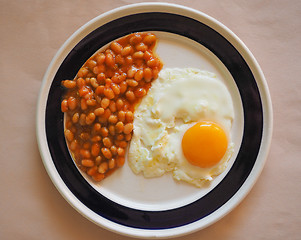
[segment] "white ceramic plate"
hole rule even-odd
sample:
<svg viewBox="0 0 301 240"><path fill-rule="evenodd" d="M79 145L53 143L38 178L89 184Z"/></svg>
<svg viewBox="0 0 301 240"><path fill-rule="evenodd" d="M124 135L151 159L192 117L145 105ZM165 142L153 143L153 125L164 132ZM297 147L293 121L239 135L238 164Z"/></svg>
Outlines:
<svg viewBox="0 0 301 240"><path fill-rule="evenodd" d="M203 228L215 222L233 209L247 194L255 182L263 167L268 153L272 132L272 110L270 96L264 77L256 61L244 44L227 28L212 18L198 11L178 5L159 3L146 3L126 6L106 13L92 20L78 30L64 43L50 64L43 81L37 108L37 138L43 162L51 179L64 198L78 211L93 222L107 229L125 235L142 238L164 238L184 235ZM235 152L226 171L215 179L209 186L199 189L188 184L176 182L168 174L160 178L148 179L134 174L127 164L99 184L96 184L80 173L72 160L65 142L63 121L64 117L60 110L60 103L62 95L61 81L65 79L73 79L84 62L99 49L113 40L133 32L148 31L155 33L159 39L157 52L164 63L164 67L194 67L216 73L229 89L234 103L235 117L231 134L235 145Z"/></svg>

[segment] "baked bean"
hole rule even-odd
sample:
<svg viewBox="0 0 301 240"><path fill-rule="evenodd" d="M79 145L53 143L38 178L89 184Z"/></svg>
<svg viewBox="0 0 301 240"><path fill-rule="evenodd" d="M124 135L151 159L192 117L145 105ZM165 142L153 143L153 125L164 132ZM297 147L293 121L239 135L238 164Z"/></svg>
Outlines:
<svg viewBox="0 0 301 240"><path fill-rule="evenodd" d="M92 176L96 174L98 170L98 167L96 166L92 166L94 167L90 167L87 171L87 174L90 176Z"/></svg>
<svg viewBox="0 0 301 240"><path fill-rule="evenodd" d="M135 80L133 79L129 79L127 80L126 81L127 85L131 87L136 87L138 84L139 83Z"/></svg>
<svg viewBox="0 0 301 240"><path fill-rule="evenodd" d="M112 54L111 53L107 53L109 54L106 54L105 61L106 65L111 68L113 68L115 64L115 60Z"/></svg>
<svg viewBox="0 0 301 240"><path fill-rule="evenodd" d="M96 104L97 103L95 99L88 99L87 101L86 99L86 104L89 106L95 106Z"/></svg>
<svg viewBox="0 0 301 240"><path fill-rule="evenodd" d="M74 115L72 117L72 121L73 123L77 123L79 120L79 113L77 112L78 113L74 113Z"/></svg>
<svg viewBox="0 0 301 240"><path fill-rule="evenodd" d="M130 111L127 111L125 114L125 118L126 122L132 122L134 118L134 114Z"/></svg>
<svg viewBox="0 0 301 240"><path fill-rule="evenodd" d="M157 78L159 73L159 69L156 67L154 68L153 69L153 78L156 79Z"/></svg>
<svg viewBox="0 0 301 240"><path fill-rule="evenodd" d="M135 47L137 51L140 51L145 52L148 48L147 44L146 46L143 42L140 43L135 46Z"/></svg>
<svg viewBox="0 0 301 240"><path fill-rule="evenodd" d="M120 93L120 89L119 85L112 83L111 86L112 90L115 95L119 95Z"/></svg>
<svg viewBox="0 0 301 240"><path fill-rule="evenodd" d="M137 69L133 67L131 68L127 71L127 77L129 78L133 78L134 77L136 72L137 72Z"/></svg>
<svg viewBox="0 0 301 240"><path fill-rule="evenodd" d="M144 60L148 61L149 60L153 57L152 53L148 51L145 51L144 54Z"/></svg>
<svg viewBox="0 0 301 240"><path fill-rule="evenodd" d="M108 169L108 163L107 162L103 162L99 165L98 170L98 172L104 174Z"/></svg>
<svg viewBox="0 0 301 240"><path fill-rule="evenodd" d="M116 96L115 95L112 89L110 88L105 88L104 90L104 94L108 99L112 99Z"/></svg>
<svg viewBox="0 0 301 240"><path fill-rule="evenodd" d="M117 155L117 147L114 145L113 144L110 148L111 152L113 156L116 155Z"/></svg>
<svg viewBox="0 0 301 240"><path fill-rule="evenodd" d="M110 102L111 101L107 98L103 98L101 102L101 107L105 109L109 106Z"/></svg>
<svg viewBox="0 0 301 240"><path fill-rule="evenodd" d="M82 126L86 125L86 114L82 113L80 116L79 121L80 125L82 125Z"/></svg>
<svg viewBox="0 0 301 240"><path fill-rule="evenodd" d="M150 82L152 78L152 72L151 68L147 68L149 67L145 68L144 67L143 74L145 82Z"/></svg>
<svg viewBox="0 0 301 240"><path fill-rule="evenodd" d="M144 52L140 51L136 51L138 52L133 53L132 57L135 59L142 59L144 56Z"/></svg>
<svg viewBox="0 0 301 240"><path fill-rule="evenodd" d="M116 101L116 106L117 110L121 110L124 104L122 99L118 98Z"/></svg>
<svg viewBox="0 0 301 240"><path fill-rule="evenodd" d="M114 51L113 53L112 49L108 48L105 50L105 54L112 54L110 55L115 56Z"/></svg>
<svg viewBox="0 0 301 240"><path fill-rule="evenodd" d="M158 64L159 64L157 59L153 58L147 61L147 66L153 68L158 66Z"/></svg>
<svg viewBox="0 0 301 240"><path fill-rule="evenodd" d="M71 151L75 151L77 149L78 145L78 141L75 139L70 143L70 147Z"/></svg>
<svg viewBox="0 0 301 240"><path fill-rule="evenodd" d="M94 113L92 112L88 114L86 118L86 124L88 125L92 124L95 120L96 117Z"/></svg>
<svg viewBox="0 0 301 240"><path fill-rule="evenodd" d="M104 87L105 88L102 84L101 86L98 86L95 91L96 94L98 95L102 95L104 91Z"/></svg>
<svg viewBox="0 0 301 240"><path fill-rule="evenodd" d="M82 132L80 135L80 138L83 140L88 140L90 138L90 134L86 132Z"/></svg>
<svg viewBox="0 0 301 240"><path fill-rule="evenodd" d="M117 152L118 156L124 156L125 154L125 150L123 148L119 147L118 146Z"/></svg>
<svg viewBox="0 0 301 240"><path fill-rule="evenodd" d="M85 80L86 85L90 85L90 77L86 77Z"/></svg>
<svg viewBox="0 0 301 240"><path fill-rule="evenodd" d="M109 137L105 137L104 139L103 137L103 143L105 147L110 148L112 146L112 142L110 138Z"/></svg>
<svg viewBox="0 0 301 240"><path fill-rule="evenodd" d="M126 113L123 111L119 111L118 113L118 117L119 121L124 122L125 120Z"/></svg>
<svg viewBox="0 0 301 240"><path fill-rule="evenodd" d="M125 136L125 140L128 141L130 141L132 137L132 134L126 134Z"/></svg>
<svg viewBox="0 0 301 240"><path fill-rule="evenodd" d="M122 167L123 166L125 162L125 158L120 156L119 155L116 159L116 162L118 167Z"/></svg>
<svg viewBox="0 0 301 240"><path fill-rule="evenodd" d="M101 129L101 124L99 123L95 123L93 127L94 132L99 133Z"/></svg>
<svg viewBox="0 0 301 240"><path fill-rule="evenodd" d="M138 88L134 91L135 97L140 98L146 95L146 90L143 88Z"/></svg>
<svg viewBox="0 0 301 240"><path fill-rule="evenodd" d="M78 77L81 78L86 77L86 76L88 73L88 69L83 67L84 68L81 68L77 74Z"/></svg>
<svg viewBox="0 0 301 240"><path fill-rule="evenodd" d="M94 74L97 75L104 71L105 67L103 64L101 65L95 66L92 71L93 71Z"/></svg>
<svg viewBox="0 0 301 240"><path fill-rule="evenodd" d="M121 52L122 57L123 56L127 56L131 54L133 50L132 46L127 46L123 48Z"/></svg>
<svg viewBox="0 0 301 240"><path fill-rule="evenodd" d="M102 72L96 75L98 76L96 77L98 84L104 84L106 77L104 73Z"/></svg>
<svg viewBox="0 0 301 240"><path fill-rule="evenodd" d="M131 45L135 45L142 41L142 37L140 35L136 34L133 34L135 35L131 37L129 41Z"/></svg>
<svg viewBox="0 0 301 240"><path fill-rule="evenodd" d="M100 123L95 123L93 127L93 130L97 133L99 133L101 131L101 127L102 127Z"/></svg>
<svg viewBox="0 0 301 240"><path fill-rule="evenodd" d="M106 148L101 148L101 151L104 157L108 159L110 159L112 157L112 153L111 153L110 149Z"/></svg>
<svg viewBox="0 0 301 240"><path fill-rule="evenodd" d="M99 95L95 94L94 93L94 97L98 105L100 105L102 99ZM97 105L96 107L98 107Z"/></svg>
<svg viewBox="0 0 301 240"><path fill-rule="evenodd" d="M89 150L85 149L81 149L80 151L80 155L84 158L88 158L86 159L91 158L91 154L90 154Z"/></svg>
<svg viewBox="0 0 301 240"><path fill-rule="evenodd" d="M92 70L97 64L97 62L95 60L91 59L88 61L87 62L87 66Z"/></svg>
<svg viewBox="0 0 301 240"><path fill-rule="evenodd" d="M109 132L107 128L106 127L102 127L101 129L101 133L102 137L107 137Z"/></svg>
<svg viewBox="0 0 301 240"><path fill-rule="evenodd" d="M124 125L123 133L124 132L126 134L128 134L132 132L133 128L133 124L132 123L128 123Z"/></svg>
<svg viewBox="0 0 301 240"><path fill-rule="evenodd" d="M126 111L128 110L131 104L130 105L129 101L125 99L124 101L124 105L123 110Z"/></svg>
<svg viewBox="0 0 301 240"><path fill-rule="evenodd" d="M137 82L138 81L142 80L143 76L143 70L139 70L135 73L134 78Z"/></svg>
<svg viewBox="0 0 301 240"><path fill-rule="evenodd" d="M105 59L105 55L102 53L98 54L97 53L96 60L98 65L100 65L104 63Z"/></svg>
<svg viewBox="0 0 301 240"><path fill-rule="evenodd" d="M90 92L89 91L89 90L85 85L83 86L78 90L80 98L81 97L82 97Z"/></svg>
<svg viewBox="0 0 301 240"><path fill-rule="evenodd" d="M111 115L111 111L108 107L106 110L105 108L105 111L103 115L103 116L105 119L109 119L109 118Z"/></svg>
<svg viewBox="0 0 301 240"><path fill-rule="evenodd" d="M100 165L101 161L102 161L102 157L101 156L97 156L95 159L95 163L96 165Z"/></svg>
<svg viewBox="0 0 301 240"><path fill-rule="evenodd" d="M67 112L69 110L68 107L68 102L65 98L61 103L61 111L63 112Z"/></svg>
<svg viewBox="0 0 301 240"><path fill-rule="evenodd" d="M108 118L109 123L114 124L116 124L118 120L117 116L115 115L110 115L109 120Z"/></svg>
<svg viewBox="0 0 301 240"><path fill-rule="evenodd" d="M110 169L116 168L115 167L115 159L113 158L111 158L108 163L109 170Z"/></svg>
<svg viewBox="0 0 301 240"><path fill-rule="evenodd" d="M82 165L86 167L93 167L94 165L94 161L90 159L83 159L81 162Z"/></svg>
<svg viewBox="0 0 301 240"><path fill-rule="evenodd" d="M126 80L127 76L128 75L124 72L122 73L118 76L119 81L118 79L118 83L122 82L122 81Z"/></svg>
<svg viewBox="0 0 301 240"><path fill-rule="evenodd" d="M148 35L143 38L143 43L148 44L146 45L151 45L155 43L156 41L156 36L152 34Z"/></svg>
<svg viewBox="0 0 301 240"><path fill-rule="evenodd" d="M81 108L82 110L86 110L88 107L86 100L82 98L81 101Z"/></svg>
<svg viewBox="0 0 301 240"><path fill-rule="evenodd" d="M111 101L109 107L109 108L111 111L113 113L117 111L116 103L113 101Z"/></svg>
<svg viewBox="0 0 301 240"><path fill-rule="evenodd" d="M118 83L119 79L119 77L118 79L119 74L115 74L111 79L111 83Z"/></svg>
<svg viewBox="0 0 301 240"><path fill-rule="evenodd" d="M133 91L129 90L125 93L125 95L128 101L129 100L131 102L135 101L136 97L135 99L135 95Z"/></svg>
<svg viewBox="0 0 301 240"><path fill-rule="evenodd" d="M124 139L124 134L118 134L116 137L117 140L120 141Z"/></svg>
<svg viewBox="0 0 301 240"><path fill-rule="evenodd" d="M88 93L84 95L83 98L86 100L92 99L93 95L93 92L89 92L91 91L87 92Z"/></svg>
<svg viewBox="0 0 301 240"><path fill-rule="evenodd" d="M101 173L97 173L92 176L93 180L97 181L98 182L104 179L105 177L105 175Z"/></svg>
<svg viewBox="0 0 301 240"><path fill-rule="evenodd" d="M68 128L66 131L65 129L65 133L64 131L66 139L70 142L73 141L74 137L74 135Z"/></svg>
<svg viewBox="0 0 301 240"><path fill-rule="evenodd" d="M110 125L108 129L111 136L114 136L115 134L115 129L114 125Z"/></svg>
<svg viewBox="0 0 301 240"><path fill-rule="evenodd" d="M105 73L107 69L105 64L101 64L93 68L93 73L97 75L103 73L104 71Z"/></svg>
<svg viewBox="0 0 301 240"><path fill-rule="evenodd" d="M66 80L64 81L63 82L63 86L69 89L71 89L75 87L76 87L76 81L70 80Z"/></svg>
<svg viewBox="0 0 301 240"><path fill-rule="evenodd" d="M111 48L116 54L120 54L121 53L123 48L120 44L115 41L113 42L112 42L110 46Z"/></svg>
<svg viewBox="0 0 301 240"><path fill-rule="evenodd" d="M111 86L112 82L113 81L109 78L106 78L105 81L105 87L109 88Z"/></svg>
<svg viewBox="0 0 301 240"><path fill-rule="evenodd" d="M99 116L103 114L104 114L104 108L102 107L98 107L100 108L96 108L94 111L94 114L97 116Z"/></svg>
<svg viewBox="0 0 301 240"><path fill-rule="evenodd" d="M133 60L132 56L127 56L125 59L125 63L128 65L132 65L133 64Z"/></svg>
<svg viewBox="0 0 301 240"><path fill-rule="evenodd" d="M92 86L92 87L96 89L99 85L96 78L94 77L90 79L90 83Z"/></svg>
<svg viewBox="0 0 301 240"><path fill-rule="evenodd" d="M125 64L125 60L124 57L122 57L119 53L115 58L115 63L119 65L120 66L124 65Z"/></svg>
<svg viewBox="0 0 301 240"><path fill-rule="evenodd" d="M96 157L97 156L99 155L100 149L100 145L98 143L94 143L93 145L92 143L91 152L92 156Z"/></svg>
<svg viewBox="0 0 301 240"><path fill-rule="evenodd" d="M91 141L93 142L97 142L101 141L101 137L99 135L95 135L97 136L92 137Z"/></svg>
<svg viewBox="0 0 301 240"><path fill-rule="evenodd" d="M79 77L78 79L77 77L76 84L79 89L83 87L84 85L85 87L85 80L83 78Z"/></svg>
<svg viewBox="0 0 301 240"><path fill-rule="evenodd" d="M116 144L119 146L117 147L126 148L127 144L127 142L123 140L121 141L120 141Z"/></svg>
<svg viewBox="0 0 301 240"><path fill-rule="evenodd" d="M115 128L116 128L116 132L119 133L121 133L123 131L124 127L124 125L122 121L118 121L120 122L117 122Z"/></svg>
<svg viewBox="0 0 301 240"><path fill-rule="evenodd" d="M66 121L66 125L65 123L67 129L69 129L73 126L72 121L69 121L69 117Z"/></svg>
<svg viewBox="0 0 301 240"><path fill-rule="evenodd" d="M121 94L125 93L127 89L127 85L126 81L124 81L120 83L120 94Z"/></svg>

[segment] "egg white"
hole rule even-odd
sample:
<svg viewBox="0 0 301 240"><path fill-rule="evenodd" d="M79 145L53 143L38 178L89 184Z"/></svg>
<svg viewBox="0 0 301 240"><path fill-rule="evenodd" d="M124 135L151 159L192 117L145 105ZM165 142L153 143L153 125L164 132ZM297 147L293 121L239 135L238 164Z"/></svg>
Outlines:
<svg viewBox="0 0 301 240"><path fill-rule="evenodd" d="M142 173L147 178L161 176L167 172L172 172L173 179L187 182L195 186L200 187L206 182L210 181L225 170L233 152L233 145L230 133L234 116L233 106L231 96L226 87L213 73L192 68L166 68L161 71L157 80L154 81L148 93L142 100L140 104L135 111L134 116L134 133L131 142L128 154L128 163L133 172L137 174ZM186 159L182 150L181 143L183 136L187 129L196 123L205 120L209 120L221 125L227 135L229 142L226 153L220 162L211 168L201 168L190 164Z"/></svg>

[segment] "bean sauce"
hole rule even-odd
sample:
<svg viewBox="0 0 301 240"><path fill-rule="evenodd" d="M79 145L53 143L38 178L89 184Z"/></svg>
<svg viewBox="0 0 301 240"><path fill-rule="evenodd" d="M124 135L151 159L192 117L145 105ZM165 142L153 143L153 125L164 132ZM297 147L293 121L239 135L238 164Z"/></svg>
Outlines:
<svg viewBox="0 0 301 240"><path fill-rule="evenodd" d="M153 52L157 42L157 38L153 33L144 32L131 34L112 42L108 48L95 54L90 58L86 62L80 69L74 79L62 81L62 85L66 90L61 103L61 111L65 113L66 118L65 125L65 135L68 146L75 162L79 168L90 176L96 181L100 181L109 175L118 168L123 166L125 159L125 154L127 146L133 134L133 114L135 107L147 93L153 80L157 78L159 72L162 68L163 64L160 60Z"/></svg>

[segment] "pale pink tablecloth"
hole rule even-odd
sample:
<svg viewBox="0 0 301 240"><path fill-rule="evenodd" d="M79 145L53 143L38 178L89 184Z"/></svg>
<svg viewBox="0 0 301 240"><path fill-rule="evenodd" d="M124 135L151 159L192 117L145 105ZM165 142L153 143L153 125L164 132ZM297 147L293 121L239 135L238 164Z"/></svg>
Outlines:
<svg viewBox="0 0 301 240"><path fill-rule="evenodd" d="M51 60L59 48L70 35L89 20L111 9L139 1L129 0L97 0L75 1L68 0L42 1L10 1L0 0L0 96L1 110L0 121L1 125L0 144L1 159L0 190L0 239L54 239L58 240L75 239L112 239L130 239L100 228L83 217L67 203L53 185L45 170L38 150L35 133L35 114L38 95L43 76ZM258 239L283 239L294 240L301 239L301 156L300 152L301 132L301 92L301 77L301 1L279 1L271 0L239 1L235 0L223 1L182 1L178 0L173 2L195 8L219 20L237 34L252 52L260 64L270 88L274 111L274 131L270 153L261 176L249 194L238 207L220 221L205 229L178 239L211 239L251 240Z"/></svg>

